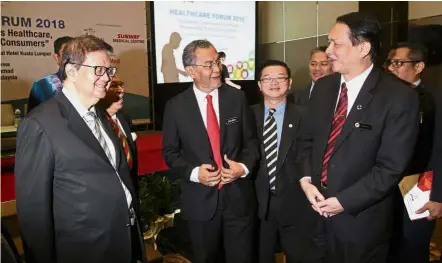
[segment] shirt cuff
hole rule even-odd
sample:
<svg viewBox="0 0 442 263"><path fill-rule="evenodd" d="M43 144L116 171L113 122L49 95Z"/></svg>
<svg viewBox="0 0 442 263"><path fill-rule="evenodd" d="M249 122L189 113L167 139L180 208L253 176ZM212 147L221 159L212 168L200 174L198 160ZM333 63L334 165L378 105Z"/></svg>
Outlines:
<svg viewBox="0 0 442 263"><path fill-rule="evenodd" d="M190 179L192 182L199 183L199 176L198 178L199 168L201 167L197 166L199 167L195 167L192 171L190 177Z"/></svg>
<svg viewBox="0 0 442 263"><path fill-rule="evenodd" d="M308 178L309 180L308 179L309 183L312 183L311 178L310 176L304 176L306 177L302 177L299 181L304 180L302 179Z"/></svg>
<svg viewBox="0 0 442 263"><path fill-rule="evenodd" d="M239 163L243 168L245 172L246 173L242 176L240 177L243 178L247 177L248 173L249 175L249 170L248 169L243 163Z"/></svg>

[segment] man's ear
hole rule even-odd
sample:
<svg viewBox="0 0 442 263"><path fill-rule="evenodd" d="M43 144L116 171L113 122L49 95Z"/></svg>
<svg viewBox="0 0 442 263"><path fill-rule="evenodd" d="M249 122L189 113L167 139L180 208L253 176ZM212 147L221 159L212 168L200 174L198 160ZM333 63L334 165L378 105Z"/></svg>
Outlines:
<svg viewBox="0 0 442 263"><path fill-rule="evenodd" d="M195 78L195 74L194 69L192 66L187 66L185 69L185 70L188 75L189 76L193 79Z"/></svg>
<svg viewBox="0 0 442 263"><path fill-rule="evenodd" d="M421 61L422 62L419 62L414 66L416 70L416 74L419 74L423 72L421 71L423 71L425 67L425 63Z"/></svg>
<svg viewBox="0 0 442 263"><path fill-rule="evenodd" d="M73 64L67 63L69 64L66 64L65 68L65 72L67 76L68 77L72 78L76 78L78 74L78 71Z"/></svg>
<svg viewBox="0 0 442 263"><path fill-rule="evenodd" d="M363 58L370 54L371 48L371 44L367 41L366 41L360 44L360 50L361 58Z"/></svg>
<svg viewBox="0 0 442 263"><path fill-rule="evenodd" d="M259 82L258 80L258 84L260 91L262 91L261 84L260 80Z"/></svg>
<svg viewBox="0 0 442 263"><path fill-rule="evenodd" d="M54 53L53 52L52 56L54 60L57 64L58 66L58 58L59 58L58 54Z"/></svg>

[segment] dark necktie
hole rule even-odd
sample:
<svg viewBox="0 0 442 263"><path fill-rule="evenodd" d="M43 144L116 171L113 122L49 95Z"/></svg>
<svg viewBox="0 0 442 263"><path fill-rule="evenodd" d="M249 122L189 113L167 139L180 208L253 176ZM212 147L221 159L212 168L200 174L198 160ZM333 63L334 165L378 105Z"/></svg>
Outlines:
<svg viewBox="0 0 442 263"><path fill-rule="evenodd" d="M320 179L322 184L326 186L327 185L327 181L328 165L331 155L333 151L336 140L341 131L346 120L347 114L347 108L348 104L347 91L346 83L344 82L341 86L341 90L338 103L332 123L331 128L328 139L326 150L323 158L322 167L321 177Z"/></svg>

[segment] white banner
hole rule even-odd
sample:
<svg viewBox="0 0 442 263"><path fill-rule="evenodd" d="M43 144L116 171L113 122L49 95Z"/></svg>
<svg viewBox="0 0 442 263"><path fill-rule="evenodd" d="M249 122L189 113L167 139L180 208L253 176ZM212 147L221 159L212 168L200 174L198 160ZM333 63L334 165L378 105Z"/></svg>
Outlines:
<svg viewBox="0 0 442 263"><path fill-rule="evenodd" d="M148 82L146 27L146 17L145 2L2 2L1 7L2 22L1 35L1 100L6 101L27 98L33 82L41 77L57 72L57 66L51 55L53 51L53 44L56 39L63 36L75 37L80 35L91 34L103 39L114 47L112 64L118 68L117 75L125 84L126 92L145 97L149 96Z"/></svg>

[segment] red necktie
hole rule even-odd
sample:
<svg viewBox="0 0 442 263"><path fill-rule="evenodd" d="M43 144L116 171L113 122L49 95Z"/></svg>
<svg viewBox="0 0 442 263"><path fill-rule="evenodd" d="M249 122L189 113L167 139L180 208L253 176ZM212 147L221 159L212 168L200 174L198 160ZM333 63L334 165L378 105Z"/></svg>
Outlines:
<svg viewBox="0 0 442 263"><path fill-rule="evenodd" d="M123 147L123 148L126 158L129 168L130 169L132 169L132 158L129 147L127 139L122 132L117 122L110 117L106 115L108 120L112 127L115 133L116 133L120 140Z"/></svg>
<svg viewBox="0 0 442 263"><path fill-rule="evenodd" d="M222 160L220 146L220 132L219 125L217 119L217 117L214 110L212 101L212 97L211 95L207 95L206 97L207 101L207 131L214 159L219 170L222 166ZM222 186L222 184L219 184L218 188L220 189Z"/></svg>
<svg viewBox="0 0 442 263"><path fill-rule="evenodd" d="M327 145L322 164L321 181L324 185L327 185L328 161L329 162L331 155L333 151L336 140L338 136L342 130L344 124L347 116L347 107L348 103L346 82L341 84L341 90L337 107L336 108L335 114L332 122L331 129L328 139Z"/></svg>

